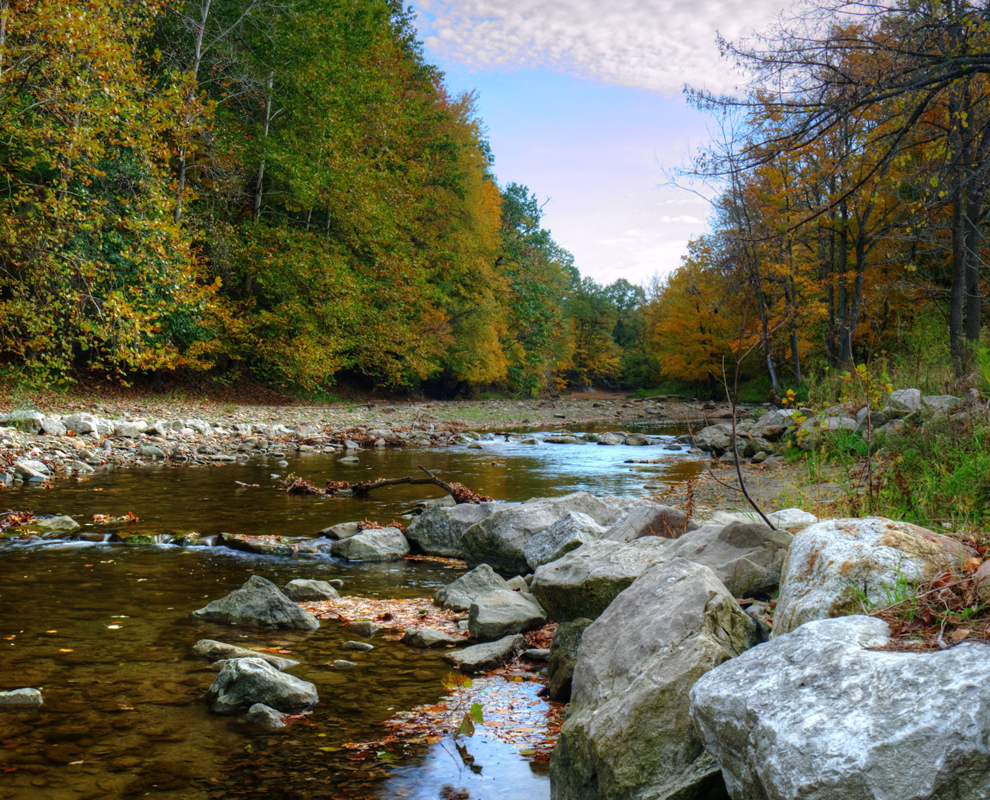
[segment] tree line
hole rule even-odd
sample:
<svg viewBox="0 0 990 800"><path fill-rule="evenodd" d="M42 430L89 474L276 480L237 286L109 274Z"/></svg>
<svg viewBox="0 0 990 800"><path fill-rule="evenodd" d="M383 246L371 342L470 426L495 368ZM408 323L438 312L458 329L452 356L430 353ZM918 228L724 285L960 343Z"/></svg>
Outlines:
<svg viewBox="0 0 990 800"><path fill-rule="evenodd" d="M690 91L691 102L712 114L720 133L676 179L708 187L712 193L711 232L693 241L680 269L656 286L647 308L650 349L665 377L720 384L725 366L742 359L747 375L763 375L773 393L800 386L810 372L905 357L940 359L960 381L971 372L984 330L987 299L987 231L990 202L990 13L986 4L962 0L905 0L892 4L819 0L787 14L765 34L741 43L723 42L723 49L748 76L744 89L731 97Z"/></svg>
<svg viewBox="0 0 990 800"><path fill-rule="evenodd" d="M317 393L343 380L400 390L426 387L446 396L469 387L497 387L529 395L570 384L617 386L644 376L642 291L622 280L606 288L580 276L571 257L542 226L540 204L527 186L496 183L491 152L471 94L452 96L417 41L411 12L394 0L0 0L0 367L3 377L49 387L85 380L153 380L174 372L233 383L247 376L277 387Z"/></svg>

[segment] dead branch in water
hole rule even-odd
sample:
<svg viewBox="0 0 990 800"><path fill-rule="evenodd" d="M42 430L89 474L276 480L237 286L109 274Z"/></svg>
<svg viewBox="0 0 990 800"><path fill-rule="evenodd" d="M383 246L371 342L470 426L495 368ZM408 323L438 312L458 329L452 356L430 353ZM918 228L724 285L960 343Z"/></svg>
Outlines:
<svg viewBox="0 0 990 800"><path fill-rule="evenodd" d="M424 478L419 478L408 476L397 478L378 479L374 481L353 484L349 487L355 495L364 495L374 490L385 487L405 484L414 485L436 485L451 495L457 504L491 502L493 498L479 494L459 482L447 482L437 477L424 467L418 467L428 476Z"/></svg>

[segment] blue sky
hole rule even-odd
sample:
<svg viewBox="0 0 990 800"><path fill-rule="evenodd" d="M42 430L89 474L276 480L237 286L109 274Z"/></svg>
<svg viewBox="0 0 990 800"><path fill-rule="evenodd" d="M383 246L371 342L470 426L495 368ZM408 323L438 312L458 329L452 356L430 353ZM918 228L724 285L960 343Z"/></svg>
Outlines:
<svg viewBox="0 0 990 800"><path fill-rule="evenodd" d="M641 285L676 268L690 238L704 231L709 205L696 195L666 186L663 169L685 164L693 149L707 141L709 119L687 105L680 90L684 83L730 92L740 79L717 55L716 30L735 38L772 18L780 0L700 0L690 3L673 0L613 0L606 6L596 0L414 0L428 59L443 69L451 92L478 90L478 110L488 128L499 183L514 181L528 185L546 205L544 222L559 243L572 252L582 273L606 284L620 277Z"/></svg>

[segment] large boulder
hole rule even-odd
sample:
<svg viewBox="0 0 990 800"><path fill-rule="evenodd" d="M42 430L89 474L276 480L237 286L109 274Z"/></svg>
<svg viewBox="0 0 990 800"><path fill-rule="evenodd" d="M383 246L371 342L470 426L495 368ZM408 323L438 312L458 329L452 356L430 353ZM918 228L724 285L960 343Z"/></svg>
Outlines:
<svg viewBox="0 0 990 800"><path fill-rule="evenodd" d="M434 603L442 608L458 611L468 611L473 603L490 592L498 590L512 591L507 582L485 563L461 576L450 584L438 590L434 596Z"/></svg>
<svg viewBox="0 0 990 800"><path fill-rule="evenodd" d="M469 632L472 638L480 642L490 642L515 634L523 633L536 629L547 622L546 615L538 605L517 592L501 589L490 592L479 598L469 608Z"/></svg>
<svg viewBox="0 0 990 800"><path fill-rule="evenodd" d="M782 566L793 539L792 535L782 530L774 531L764 525L746 522L733 522L728 525L708 525L690 532L670 543L663 555L664 559L680 557L709 567L735 597L768 592L776 588L780 582Z"/></svg>
<svg viewBox="0 0 990 800"><path fill-rule="evenodd" d="M967 642L937 653L884 652L889 632L886 623L871 617L853 616L807 623L793 632L753 649L703 676L693 687L691 715L707 747L721 765L728 790L734 800L774 800L793 797L805 800L932 800L939 798L974 800L990 797L990 660L986 644Z"/></svg>
<svg viewBox="0 0 990 800"><path fill-rule="evenodd" d="M585 543L602 537L607 530L586 514L576 511L569 511L545 530L533 536L525 546L524 553L529 567L534 570L544 564L556 560Z"/></svg>
<svg viewBox="0 0 990 800"><path fill-rule="evenodd" d="M956 567L972 553L961 543L912 524L879 517L858 519L838 519L824 521L808 527L794 536L782 575L780 593L774 617L774 635L786 633L809 621L848 614L860 599L872 604L884 604L894 597L910 591L912 586Z"/></svg>
<svg viewBox="0 0 990 800"><path fill-rule="evenodd" d="M708 568L680 559L652 567L614 601L604 614L583 632L575 670L569 711L550 763L552 800L639 800L643 798L716 798L721 787L718 763L708 754L689 717L690 690L699 678L729 659L738 656L758 641L757 626Z"/></svg>
<svg viewBox="0 0 990 800"><path fill-rule="evenodd" d="M260 658L281 671L299 665L298 661L281 657L271 653L257 651L213 640L205 639L197 642L192 649L194 655L214 662L242 658Z"/></svg>
<svg viewBox="0 0 990 800"><path fill-rule="evenodd" d="M568 553L561 558L537 569L530 589L552 620L560 622L581 618L596 619L622 591L628 587L653 564L662 559L665 551L672 541L655 537L646 537L627 544L604 539L590 542Z"/></svg>
<svg viewBox="0 0 990 800"><path fill-rule="evenodd" d="M638 502L613 498L601 499L584 492L579 492L557 498L535 498L525 503L513 505L503 504L492 515L474 525L465 532L461 540L464 556L470 566L487 563L500 573L508 575L525 574L530 570L525 554L525 549L531 538L549 527L568 512L575 511L589 515L598 525L611 525Z"/></svg>
<svg viewBox="0 0 990 800"><path fill-rule="evenodd" d="M274 584L258 575L252 575L241 588L218 600L213 601L206 606L191 613L190 617L199 621L267 628L306 630L319 629L319 621L282 594Z"/></svg>
<svg viewBox="0 0 990 800"><path fill-rule="evenodd" d="M332 555L353 561L381 562L402 560L410 551L409 543L398 528L387 527L380 529L367 529L355 536L334 542L331 548Z"/></svg>
<svg viewBox="0 0 990 800"><path fill-rule="evenodd" d="M776 528L789 529L798 528L817 523L819 519L814 515L797 508L789 508L769 513L767 516ZM707 525L715 524L726 525L735 522L742 522L763 524L762 517L754 511L716 511L702 524Z"/></svg>
<svg viewBox="0 0 990 800"><path fill-rule="evenodd" d="M791 410L772 410L760 417L747 432L750 437L763 439L773 442L781 438L789 429L794 427L793 417L795 413Z"/></svg>
<svg viewBox="0 0 990 800"><path fill-rule="evenodd" d="M923 396L922 401L923 406L934 415L939 416L948 415L962 407L963 401L958 397L951 395L931 395L933 396Z"/></svg>
<svg viewBox="0 0 990 800"><path fill-rule="evenodd" d="M547 663L548 675L547 691L550 700L562 702L567 702L570 698L574 671L576 664L579 646L584 632L594 621L586 619L578 619L559 624L554 633L551 641Z"/></svg>
<svg viewBox="0 0 990 800"><path fill-rule="evenodd" d="M311 579L295 579L288 582L282 590L286 597L295 602L313 602L334 599L338 599L339 595L335 588L326 581Z"/></svg>
<svg viewBox="0 0 990 800"><path fill-rule="evenodd" d="M620 542L629 542L647 536L655 536L672 539L697 526L690 522L684 512L667 505L648 503L640 506L632 510L614 525L606 531L603 538Z"/></svg>
<svg viewBox="0 0 990 800"><path fill-rule="evenodd" d="M40 412L29 410L19 409L4 415L0 415L0 423L10 427L14 427L23 432L31 434L38 434L43 430L45 418L45 415Z"/></svg>
<svg viewBox="0 0 990 800"><path fill-rule="evenodd" d="M502 666L513 654L526 646L526 640L520 633L496 641L476 645L444 654L443 659L464 673L474 673L492 669Z"/></svg>
<svg viewBox="0 0 990 800"><path fill-rule="evenodd" d="M694 435L693 440L695 446L704 451L712 452L718 457L732 448L732 433L731 424L725 423L720 423L705 428Z"/></svg>
<svg viewBox="0 0 990 800"><path fill-rule="evenodd" d="M463 556L461 541L464 534L470 527L492 515L497 507L496 503L463 503L450 507L430 507L412 521L406 532L407 539L423 552L429 555L459 558Z"/></svg>
<svg viewBox="0 0 990 800"><path fill-rule="evenodd" d="M306 709L318 703L318 695L315 686L294 676L281 672L261 658L242 658L227 661L208 691L207 700L215 712L228 714L249 708L255 704L260 703L280 711L291 713Z"/></svg>
<svg viewBox="0 0 990 800"><path fill-rule="evenodd" d="M62 422L66 429L80 435L95 433L102 436L109 436L113 434L114 426L107 420L100 418L88 413L76 413L62 418Z"/></svg>

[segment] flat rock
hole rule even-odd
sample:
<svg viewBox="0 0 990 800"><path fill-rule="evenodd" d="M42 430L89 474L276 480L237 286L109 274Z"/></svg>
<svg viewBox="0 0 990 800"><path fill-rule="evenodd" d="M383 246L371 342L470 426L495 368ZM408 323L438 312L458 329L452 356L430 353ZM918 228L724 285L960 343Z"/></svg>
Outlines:
<svg viewBox="0 0 990 800"><path fill-rule="evenodd" d="M281 671L296 666L299 662L291 659L280 657L270 653L262 652L229 644L214 640L205 639L197 642L193 647L192 652L195 656L214 661L243 658L257 658L265 661Z"/></svg>
<svg viewBox="0 0 990 800"><path fill-rule="evenodd" d="M653 564L662 559L664 551L673 541L656 537L645 537L626 544L604 539L590 542L568 553L561 558L537 569L531 587L532 592L551 619L560 622L581 618L596 619L620 593L629 586Z"/></svg>
<svg viewBox="0 0 990 800"><path fill-rule="evenodd" d="M331 548L331 553L335 556L354 561L381 562L402 560L410 551L410 544L397 528L388 527L380 529L367 529L355 536L335 542Z"/></svg>
<svg viewBox="0 0 990 800"><path fill-rule="evenodd" d="M465 532L475 524L487 518L493 514L498 505L494 503L463 503L449 507L435 506L429 507L411 522L406 531L407 539L421 551L428 555L459 558L463 556L461 540Z"/></svg>
<svg viewBox="0 0 990 800"><path fill-rule="evenodd" d="M752 647L759 639L756 624L742 609L710 569L678 558L652 567L618 597L599 619L585 629L579 647L568 714L550 762L551 796L555 800L638 800L642 798L716 798L722 787L718 764L708 753L689 716L691 687L701 676Z"/></svg>
<svg viewBox="0 0 990 800"><path fill-rule="evenodd" d="M536 629L546 623L547 619L543 609L520 593L509 590L496 589L479 598L470 606L468 630L472 638L480 642L491 642L514 634L523 633Z"/></svg>
<svg viewBox="0 0 990 800"><path fill-rule="evenodd" d="M6 691L0 691L0 707L39 707L43 705L43 699L42 694L39 690L32 688L21 688L16 690Z"/></svg>
<svg viewBox="0 0 990 800"><path fill-rule="evenodd" d="M434 597L434 603L442 608L458 611L468 611L473 603L486 594L496 590L511 590L506 581L502 578L487 564L483 564L466 573L447 586L443 587L437 591Z"/></svg>
<svg viewBox="0 0 990 800"><path fill-rule="evenodd" d="M252 725L268 731L273 731L285 727L283 720L285 715L281 712L262 703L256 703L249 708L247 713L238 720L242 723Z"/></svg>
<svg viewBox="0 0 990 800"><path fill-rule="evenodd" d="M809 621L848 614L854 607L854 592L862 593L870 603L884 604L900 584L913 584L928 580L962 563L972 552L959 542L915 525L879 517L822 521L795 534L781 579L780 594L774 616L774 636L786 633Z"/></svg>
<svg viewBox="0 0 990 800"><path fill-rule="evenodd" d="M278 670L267 662L259 658L241 658L227 661L208 691L207 699L216 713L234 713L260 703L282 712L293 713L309 708L318 702L316 687L310 683Z"/></svg>
<svg viewBox="0 0 990 800"><path fill-rule="evenodd" d="M282 591L285 596L294 602L312 602L340 598L335 588L325 581L312 579L295 579L290 581L283 587Z"/></svg>
<svg viewBox="0 0 990 800"><path fill-rule="evenodd" d="M810 513L797 508L787 508L767 514L768 518L777 528L790 529L814 524L819 521L818 517ZM715 524L725 525L735 522L741 522L759 524L764 524L763 519L754 511L717 511L702 524L706 525Z"/></svg>
<svg viewBox="0 0 990 800"><path fill-rule="evenodd" d="M81 527L73 518L65 515L59 516L51 516L33 520L31 524L35 527L50 531L63 532L73 531Z"/></svg>
<svg viewBox="0 0 990 800"><path fill-rule="evenodd" d="M222 537L222 544L231 549L265 555L293 555L304 549L310 540L306 537L290 537L270 535L249 535L224 533Z"/></svg>
<svg viewBox="0 0 990 800"><path fill-rule="evenodd" d="M346 651L363 652L369 651L374 649L374 645L366 642L350 641L345 641L340 648Z"/></svg>
<svg viewBox="0 0 990 800"><path fill-rule="evenodd" d="M584 632L594 621L587 619L577 619L569 622L560 623L554 632L548 654L548 681L547 686L549 699L560 702L566 702L570 699L573 676L580 642Z"/></svg>
<svg viewBox="0 0 990 800"><path fill-rule="evenodd" d="M709 751L720 763L730 795L737 800L796 798L807 800L934 800L940 798L967 800L990 797L990 647L970 641L936 653L888 652L877 650L888 642L888 625L876 618L852 616L811 622L747 652L699 678L692 691L691 716Z"/></svg>
<svg viewBox="0 0 990 800"><path fill-rule="evenodd" d="M406 630L401 641L410 646L420 648L431 648L441 646L463 644L465 639L445 632L434 629L426 629L422 630Z"/></svg>
<svg viewBox="0 0 990 800"><path fill-rule="evenodd" d="M480 644L444 654L443 659L461 671L468 674L497 668L503 665L517 651L522 649L527 645L524 636L518 635L508 636L497 641Z"/></svg>
<svg viewBox="0 0 990 800"><path fill-rule="evenodd" d="M360 523L355 521L336 524L320 531L321 536L329 539L340 540L350 538L361 533Z"/></svg>
<svg viewBox="0 0 990 800"><path fill-rule="evenodd" d="M533 569L557 559L589 541L602 538L607 529L597 523L588 515L578 511L569 511L548 528L534 535L525 546L524 553L528 565Z"/></svg>
<svg viewBox="0 0 990 800"><path fill-rule="evenodd" d="M609 446L616 446L622 444L625 437L620 434L610 432L599 435L598 445Z"/></svg>
<svg viewBox="0 0 990 800"><path fill-rule="evenodd" d="M19 459L14 462L13 469L15 474L23 478L34 479L45 479L51 476L51 472L47 465L40 461L31 459Z"/></svg>
<svg viewBox="0 0 990 800"><path fill-rule="evenodd" d="M258 575L253 575L242 587L190 614L191 618L201 621L233 625L242 625L267 628L306 630L315 630L319 628L319 621L283 595L274 584Z"/></svg>

